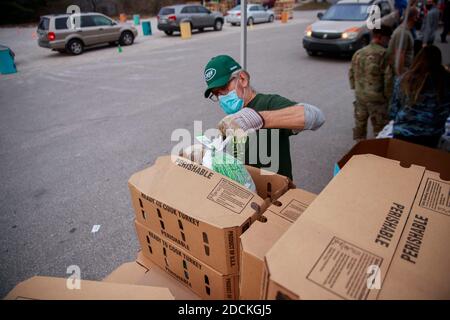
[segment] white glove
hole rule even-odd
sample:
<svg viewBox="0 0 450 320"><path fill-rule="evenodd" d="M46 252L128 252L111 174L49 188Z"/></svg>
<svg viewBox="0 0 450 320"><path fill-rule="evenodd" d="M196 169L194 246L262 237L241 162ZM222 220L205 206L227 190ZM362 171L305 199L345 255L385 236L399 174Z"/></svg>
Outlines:
<svg viewBox="0 0 450 320"><path fill-rule="evenodd" d="M250 108L247 107L242 109L236 113L229 115L225 117L220 121L217 128L221 131L223 136L225 136L231 132L232 134L236 131L242 130L243 133L247 133L251 130L257 130L262 128L264 124L264 120L258 112Z"/></svg>

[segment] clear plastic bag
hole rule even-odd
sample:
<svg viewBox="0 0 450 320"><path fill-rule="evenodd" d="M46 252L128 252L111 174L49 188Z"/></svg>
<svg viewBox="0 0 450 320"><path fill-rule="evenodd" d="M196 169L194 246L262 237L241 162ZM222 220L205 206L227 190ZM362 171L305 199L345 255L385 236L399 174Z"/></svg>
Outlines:
<svg viewBox="0 0 450 320"><path fill-rule="evenodd" d="M242 161L225 152L225 149L229 143L232 143L232 136L227 137L224 141L221 137L211 140L204 136L198 136L197 140L203 144L206 148L202 161L202 165L231 179L239 183L254 192L256 192L256 187L253 180Z"/></svg>

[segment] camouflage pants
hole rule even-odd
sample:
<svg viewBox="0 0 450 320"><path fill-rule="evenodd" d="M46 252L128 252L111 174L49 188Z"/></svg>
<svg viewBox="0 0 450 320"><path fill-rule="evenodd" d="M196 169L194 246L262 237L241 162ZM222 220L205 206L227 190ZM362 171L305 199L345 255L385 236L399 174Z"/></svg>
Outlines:
<svg viewBox="0 0 450 320"><path fill-rule="evenodd" d="M380 132L389 121L388 114L388 107L387 103L381 103L363 102L357 100L353 102L354 106L354 110L355 126L353 130L353 137L355 140L360 139L367 139L367 127L369 116L372 124L373 130L375 136Z"/></svg>

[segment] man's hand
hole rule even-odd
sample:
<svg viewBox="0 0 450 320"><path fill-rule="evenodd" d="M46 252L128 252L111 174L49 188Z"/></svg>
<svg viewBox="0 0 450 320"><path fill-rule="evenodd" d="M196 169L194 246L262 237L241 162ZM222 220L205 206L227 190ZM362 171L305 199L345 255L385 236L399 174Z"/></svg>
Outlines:
<svg viewBox="0 0 450 320"><path fill-rule="evenodd" d="M234 114L225 117L218 123L218 128L221 132L224 137L230 134L239 135L237 136L244 135L249 131L252 130L257 130L263 127L264 121L260 114L254 110L250 108L243 108L238 112Z"/></svg>

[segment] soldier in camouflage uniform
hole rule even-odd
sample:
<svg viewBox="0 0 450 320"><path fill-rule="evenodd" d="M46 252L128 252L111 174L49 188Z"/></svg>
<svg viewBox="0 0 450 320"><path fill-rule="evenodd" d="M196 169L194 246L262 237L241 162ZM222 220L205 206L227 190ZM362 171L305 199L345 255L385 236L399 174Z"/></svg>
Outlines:
<svg viewBox="0 0 450 320"><path fill-rule="evenodd" d="M372 30L372 40L369 45L357 51L353 56L351 66L349 72L349 77L351 89L355 90L354 112L355 122L355 126L353 130L353 138L357 140L367 139L367 126L368 118L370 117L375 136L379 133L388 122L388 98L392 85L392 77L391 72L386 72L388 65L386 50L390 35L392 32L390 28L386 26L382 26L381 28Z"/></svg>

